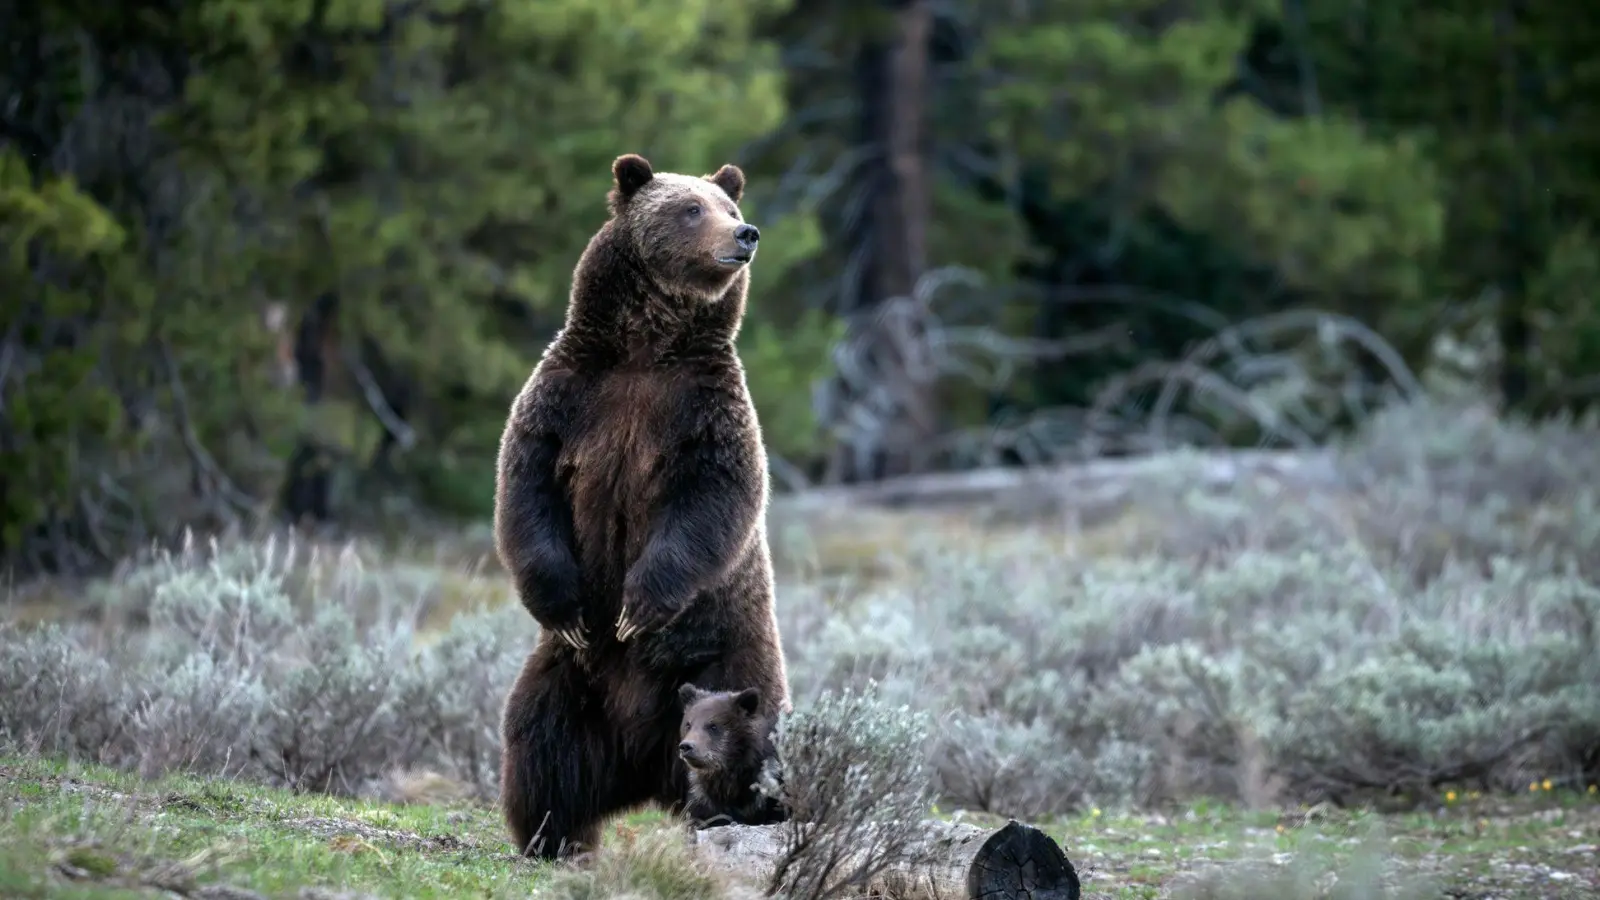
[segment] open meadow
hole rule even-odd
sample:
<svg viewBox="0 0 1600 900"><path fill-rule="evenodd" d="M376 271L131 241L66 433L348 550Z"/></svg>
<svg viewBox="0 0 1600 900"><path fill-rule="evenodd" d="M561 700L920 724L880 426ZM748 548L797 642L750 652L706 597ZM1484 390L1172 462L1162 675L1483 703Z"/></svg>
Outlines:
<svg viewBox="0 0 1600 900"><path fill-rule="evenodd" d="M1172 455L1002 476L986 474L774 500L770 523L781 619L797 707L829 692L873 686L876 703L929 715L925 762L930 816L1032 822L1056 837L1079 872L1086 898L1587 897L1600 889L1600 429L1567 425L1515 428L1476 410L1417 406L1384 412L1348 445L1321 455ZM619 821L590 869L543 869L512 857L495 807L500 703L538 628L512 599L483 529L338 544L280 536L208 541L130 561L113 578L88 584L34 583L11 588L0 633L0 897L622 897L657 900L743 896L740 888L696 868L677 831L649 810Z"/></svg>

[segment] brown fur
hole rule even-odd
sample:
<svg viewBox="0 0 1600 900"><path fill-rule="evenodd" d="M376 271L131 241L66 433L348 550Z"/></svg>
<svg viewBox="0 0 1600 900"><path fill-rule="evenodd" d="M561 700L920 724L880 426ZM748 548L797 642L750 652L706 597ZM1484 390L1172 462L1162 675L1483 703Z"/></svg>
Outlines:
<svg viewBox="0 0 1600 900"><path fill-rule="evenodd" d="M541 637L507 699L503 720L502 805L514 842L527 854L552 858L573 843L594 847L603 818L654 799L676 813L688 789L674 738L681 710L676 688L688 680L713 688L757 686L769 711L788 706L787 680L773 604L773 576L764 522L769 486L762 436L735 347L748 290L749 266L717 261L755 249L755 236L738 209L745 176L731 165L703 178L652 172L648 162L631 154L616 159L609 219L594 236L576 266L566 321L512 406L500 447L495 518L497 549L522 602L542 627Z"/></svg>
<svg viewBox="0 0 1600 900"><path fill-rule="evenodd" d="M686 684L679 690L684 709L680 732L679 756L688 767L689 788L685 816L699 828L728 824L760 825L783 821L788 817L782 804L754 789L764 765L777 757L773 736L775 716L760 712L760 691L752 687L739 691L704 691L692 684Z"/></svg>

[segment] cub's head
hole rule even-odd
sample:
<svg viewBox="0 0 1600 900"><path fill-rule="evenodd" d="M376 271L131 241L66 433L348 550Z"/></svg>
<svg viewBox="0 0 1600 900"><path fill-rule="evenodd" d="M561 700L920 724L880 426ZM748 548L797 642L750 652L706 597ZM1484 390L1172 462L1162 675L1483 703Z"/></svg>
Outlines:
<svg viewBox="0 0 1600 900"><path fill-rule="evenodd" d="M684 684L679 692L684 708L680 734L679 755L690 769L699 772L714 772L741 761L757 747L761 723L758 714L761 697L757 688L720 692L704 691L691 684Z"/></svg>
<svg viewBox="0 0 1600 900"><path fill-rule="evenodd" d="M673 293L710 300L720 297L737 278L745 274L755 255L760 235L758 228L743 221L738 205L746 182L743 172L732 164L722 166L716 173L702 177L654 172L649 162L637 154L619 156L612 166L614 184L608 198L617 234L631 245L658 284Z"/></svg>

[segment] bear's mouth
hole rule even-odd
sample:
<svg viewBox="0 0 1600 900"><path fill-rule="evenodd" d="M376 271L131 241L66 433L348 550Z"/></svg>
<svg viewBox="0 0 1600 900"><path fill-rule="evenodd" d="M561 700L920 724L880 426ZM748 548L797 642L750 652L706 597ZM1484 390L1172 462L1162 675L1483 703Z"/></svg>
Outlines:
<svg viewBox="0 0 1600 900"><path fill-rule="evenodd" d="M717 257L716 261L721 264L736 267L748 264L752 258L754 254L742 254Z"/></svg>

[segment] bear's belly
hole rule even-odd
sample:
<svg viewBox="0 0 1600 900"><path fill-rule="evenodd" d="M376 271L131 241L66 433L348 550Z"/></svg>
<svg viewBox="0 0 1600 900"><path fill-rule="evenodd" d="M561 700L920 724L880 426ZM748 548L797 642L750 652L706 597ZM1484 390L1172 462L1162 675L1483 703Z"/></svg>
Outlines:
<svg viewBox="0 0 1600 900"><path fill-rule="evenodd" d="M571 492L576 556L579 563L584 592L602 595L589 597L591 605L596 601L619 604L623 579L629 567L639 556L647 536L648 520L646 512L656 493L654 486L643 466L628 458L598 459L590 457L574 473ZM609 609L613 616L621 609Z"/></svg>
<svg viewBox="0 0 1600 900"><path fill-rule="evenodd" d="M629 566L637 559L647 538L651 512L659 496L664 461L661 450L666 444L666 397L659 386L620 376L609 380L598 392L578 430L569 439L561 461L572 512L577 555L590 605L600 605L613 620L619 611L622 580Z"/></svg>

